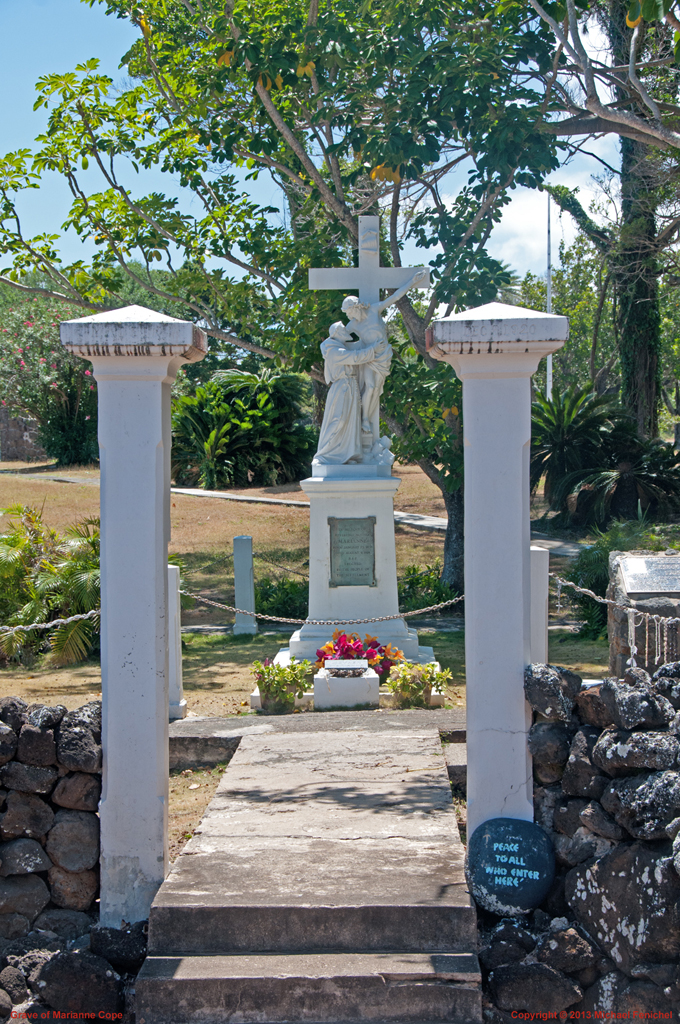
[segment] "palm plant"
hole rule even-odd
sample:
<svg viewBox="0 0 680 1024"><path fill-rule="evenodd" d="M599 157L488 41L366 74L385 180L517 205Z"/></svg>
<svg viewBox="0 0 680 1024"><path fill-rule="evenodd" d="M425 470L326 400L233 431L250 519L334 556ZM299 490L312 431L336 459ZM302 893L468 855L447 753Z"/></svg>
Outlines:
<svg viewBox="0 0 680 1024"><path fill-rule="evenodd" d="M27 625L89 612L98 608L100 600L99 547L99 519L85 519L73 525L62 538L44 523L41 512L31 508L14 505L2 511L15 517L8 533L0 537L0 620L4 626ZM99 615L87 620L82 620L57 627L49 634L49 642L56 664L67 664L81 660L94 648L99 632ZM16 633L0 630L0 651L7 657L17 656L40 649L44 642L44 634L35 632Z"/></svg>
<svg viewBox="0 0 680 1024"><path fill-rule="evenodd" d="M564 481L568 477L601 464L601 452L603 439L623 416L609 397L595 395L590 387L580 387L573 385L566 392L554 394L551 400L537 394L532 411L532 438L530 462L530 475L532 492L545 475L545 497L551 509L566 513L568 491L564 492Z"/></svg>

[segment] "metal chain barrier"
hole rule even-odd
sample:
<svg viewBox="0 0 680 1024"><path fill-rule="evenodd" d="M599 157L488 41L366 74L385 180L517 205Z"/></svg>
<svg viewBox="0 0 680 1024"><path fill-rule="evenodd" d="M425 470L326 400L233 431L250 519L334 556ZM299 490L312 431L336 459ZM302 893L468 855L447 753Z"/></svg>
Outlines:
<svg viewBox="0 0 680 1024"><path fill-rule="evenodd" d="M87 613L79 614L66 618L56 619L46 623L36 623L28 625L19 625L11 627L7 626L0 626L0 635L5 636L22 632L28 632L36 630L43 631L51 629L74 622L94 618L100 615L101 609L94 609Z"/></svg>
<svg viewBox="0 0 680 1024"><path fill-rule="evenodd" d="M677 625L680 621L679 617L665 617L623 605L611 599L601 597L589 589L583 588L568 580L562 578L551 571L548 575L556 581L558 590L557 597L558 603L556 608L561 609L561 592L564 587L568 587L578 593L585 595L601 604L611 606L625 612L627 618L628 644L631 654L627 664L633 668L637 665L635 656L639 653L636 641L636 629L645 623L645 664L649 664L649 631L650 623L654 624L655 638L655 664L667 663L668 659L669 626Z"/></svg>
<svg viewBox="0 0 680 1024"><path fill-rule="evenodd" d="M413 611L386 616L364 619L324 620L288 618L263 614L226 605L185 591L180 591L183 595L194 599L200 602L223 610L246 615L251 617L268 621L300 625L308 624L312 625L331 626L358 625L388 621L416 616L427 612L436 611L464 600L464 595L437 604Z"/></svg>

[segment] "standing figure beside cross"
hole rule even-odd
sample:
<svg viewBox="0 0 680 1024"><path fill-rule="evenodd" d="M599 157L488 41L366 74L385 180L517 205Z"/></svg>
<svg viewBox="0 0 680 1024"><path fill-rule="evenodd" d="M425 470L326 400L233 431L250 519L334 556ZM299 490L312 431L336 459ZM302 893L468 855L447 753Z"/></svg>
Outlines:
<svg viewBox="0 0 680 1024"><path fill-rule="evenodd" d="M379 257L379 216L359 217L359 266L351 268L313 268L309 270L309 289L359 290L359 297L347 295L341 307L349 320L348 329L359 338L359 342L345 342L348 348L360 349L375 348L375 357L356 367L361 395L361 426L364 461L370 461L370 452L380 437L379 414L379 399L390 367L392 350L387 341L387 330L381 314L390 305L396 302L412 287L427 288L430 283L429 269L423 267L381 267ZM397 289L385 301L380 301L380 288Z"/></svg>

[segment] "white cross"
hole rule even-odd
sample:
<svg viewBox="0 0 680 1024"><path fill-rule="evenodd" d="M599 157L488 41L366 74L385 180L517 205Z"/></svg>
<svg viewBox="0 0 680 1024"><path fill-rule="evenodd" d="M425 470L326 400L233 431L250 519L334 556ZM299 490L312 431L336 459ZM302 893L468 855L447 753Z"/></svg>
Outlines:
<svg viewBox="0 0 680 1024"><path fill-rule="evenodd" d="M359 267L325 268L309 268L309 288L314 290L319 289L329 289L345 291L359 291L359 297L362 302L372 304L380 301L380 288L395 289L407 283L412 277L417 267L384 267L380 266L379 245L379 231L380 225L378 216L359 216ZM430 282L428 270L428 279L417 287L429 287Z"/></svg>

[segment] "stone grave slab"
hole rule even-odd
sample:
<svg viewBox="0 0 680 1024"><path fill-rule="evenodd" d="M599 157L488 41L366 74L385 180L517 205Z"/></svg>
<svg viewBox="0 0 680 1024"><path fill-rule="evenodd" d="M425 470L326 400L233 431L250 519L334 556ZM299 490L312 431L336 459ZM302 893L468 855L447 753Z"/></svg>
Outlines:
<svg viewBox="0 0 680 1024"><path fill-rule="evenodd" d="M193 839L186 846L157 895L150 917L149 956L137 983L140 1012L147 1024L165 1024L181 1006L184 1021L206 1024L235 1020L229 1008L233 1005L239 1021L336 1021L363 1020L481 1020L481 1000L475 956L476 917L464 876L464 848L460 842L438 728L424 724L418 727L294 733L261 733L244 736ZM393 983L383 982L388 963ZM328 1003L329 983L335 994Z"/></svg>
<svg viewBox="0 0 680 1024"><path fill-rule="evenodd" d="M643 596L654 596L669 595L680 596L680 556L661 556L629 556L620 558L620 564L623 581L626 592L630 597Z"/></svg>

